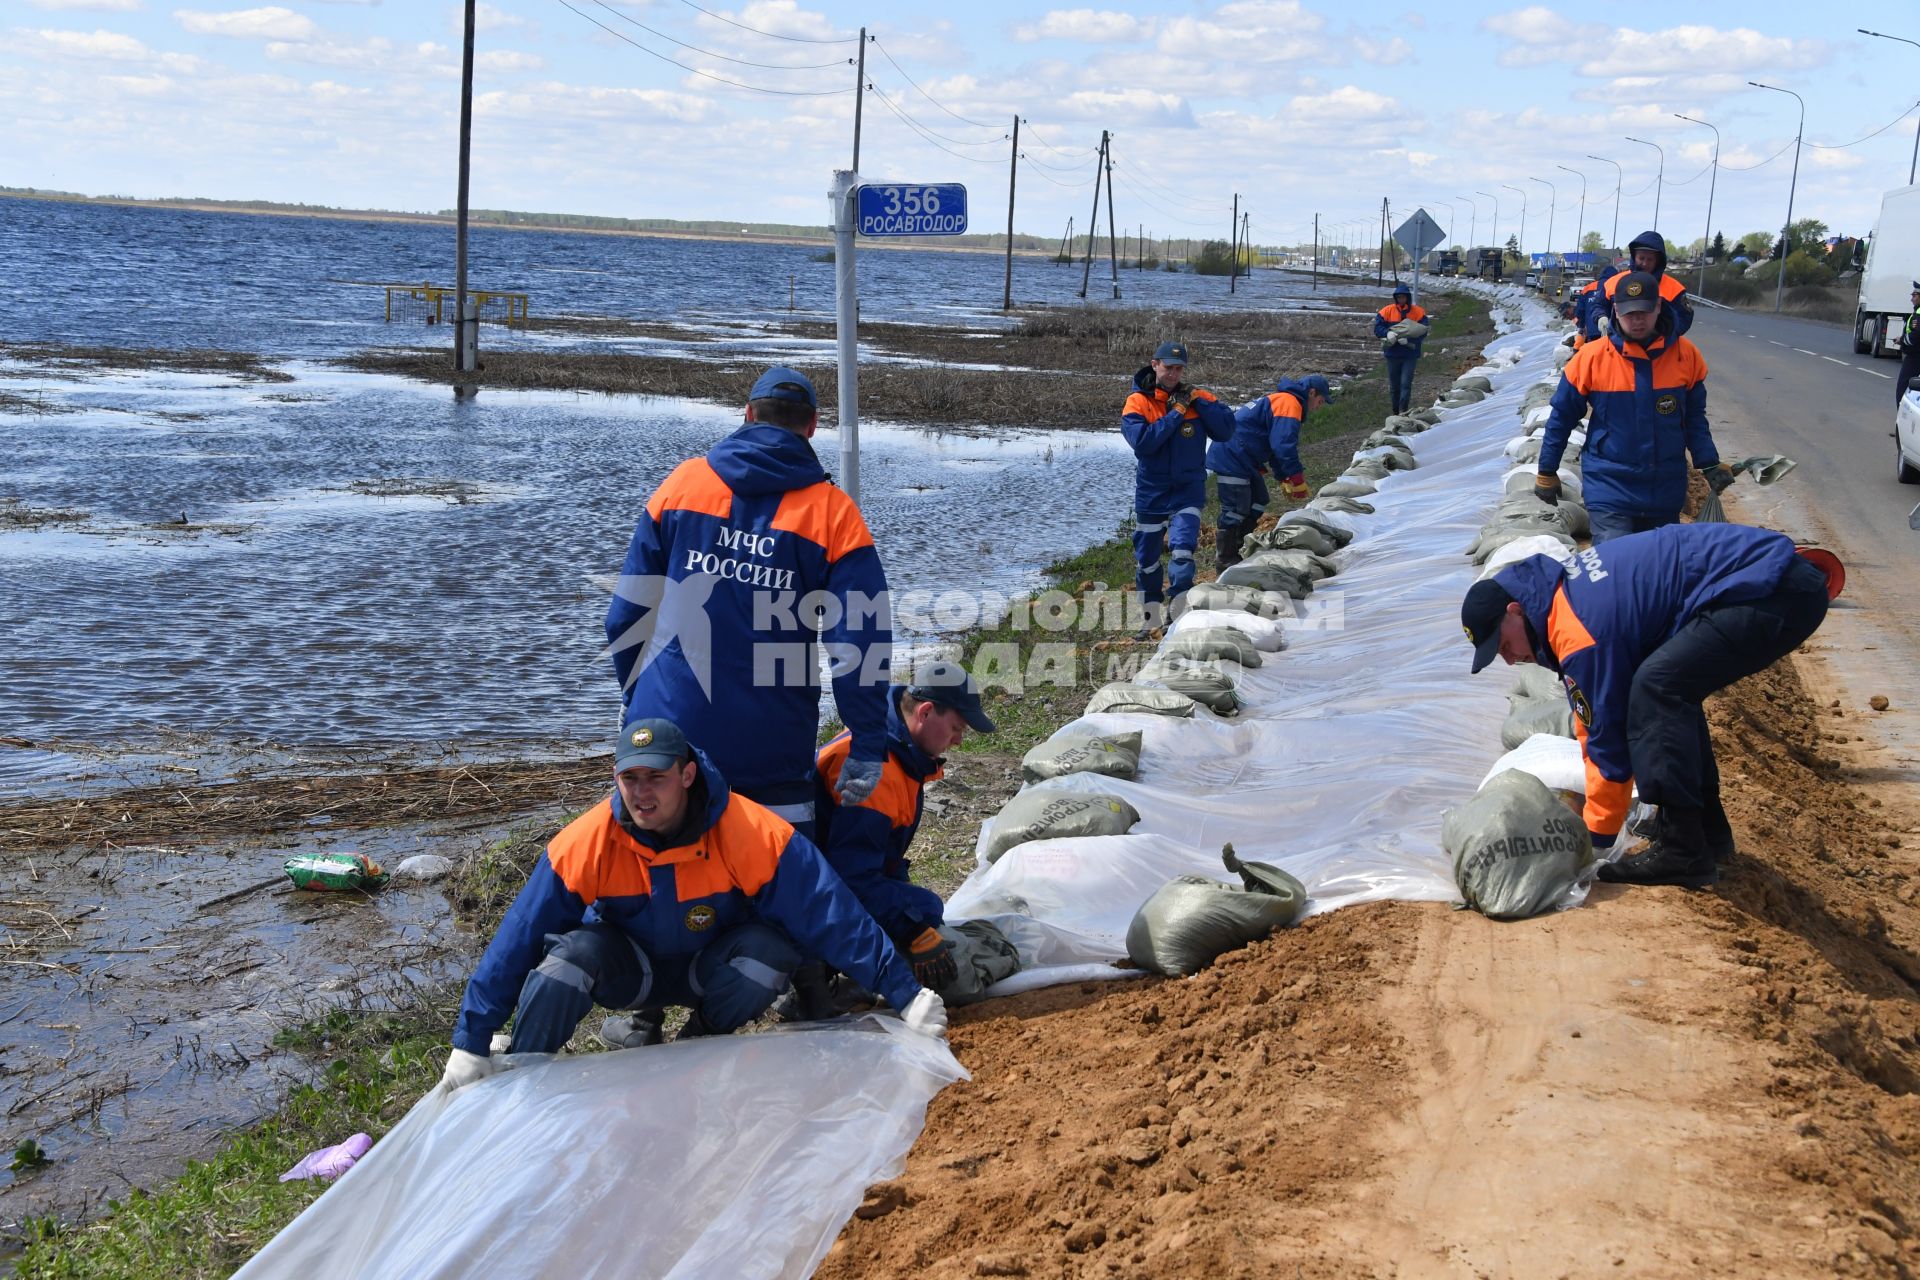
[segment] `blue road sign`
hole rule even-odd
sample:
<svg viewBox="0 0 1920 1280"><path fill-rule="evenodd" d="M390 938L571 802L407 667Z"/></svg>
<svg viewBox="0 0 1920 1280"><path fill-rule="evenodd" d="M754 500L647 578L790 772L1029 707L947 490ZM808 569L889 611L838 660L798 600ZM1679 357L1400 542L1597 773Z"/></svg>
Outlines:
<svg viewBox="0 0 1920 1280"><path fill-rule="evenodd" d="M857 233L870 237L960 235L967 230L967 206L966 189L962 183L946 184L886 184L862 185L857 190Z"/></svg>

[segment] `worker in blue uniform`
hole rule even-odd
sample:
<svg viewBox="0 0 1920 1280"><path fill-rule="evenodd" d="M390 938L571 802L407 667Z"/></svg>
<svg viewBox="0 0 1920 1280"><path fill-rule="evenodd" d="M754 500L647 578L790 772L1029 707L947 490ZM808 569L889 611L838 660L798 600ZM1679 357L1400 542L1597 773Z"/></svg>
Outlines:
<svg viewBox="0 0 1920 1280"><path fill-rule="evenodd" d="M1190 353L1185 342L1169 341L1160 343L1149 365L1138 371L1122 412L1121 429L1136 458L1135 523L1132 538L1136 567L1136 583L1145 611L1144 635L1163 620L1168 591L1174 600L1194 584L1200 513L1205 502L1206 442L1230 438L1234 428L1234 413L1210 391L1184 383ZM1163 575L1162 550L1168 551L1168 567Z"/></svg>
<svg viewBox="0 0 1920 1280"><path fill-rule="evenodd" d="M1410 336L1393 332L1393 327L1404 322L1428 324L1428 314L1413 302L1411 288L1396 281L1389 306L1382 307L1374 316L1373 335L1382 341L1390 392L1390 412L1403 415L1410 409L1414 375L1426 335Z"/></svg>
<svg viewBox="0 0 1920 1280"><path fill-rule="evenodd" d="M1283 494L1291 501L1304 502L1310 495L1298 449L1300 428L1309 413L1332 401L1331 386L1323 375L1314 374L1302 379L1279 379L1274 389L1235 410L1235 430L1229 439L1209 445L1206 457L1207 468L1214 473L1219 503L1216 537L1216 567L1223 570L1240 561L1244 539L1260 520L1270 496L1263 477L1270 473L1279 477Z"/></svg>

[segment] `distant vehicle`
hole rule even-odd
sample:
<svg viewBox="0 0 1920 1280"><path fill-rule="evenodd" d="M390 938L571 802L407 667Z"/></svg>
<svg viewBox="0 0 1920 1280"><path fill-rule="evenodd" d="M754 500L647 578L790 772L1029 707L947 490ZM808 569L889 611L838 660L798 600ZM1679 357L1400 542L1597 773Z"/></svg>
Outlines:
<svg viewBox="0 0 1920 1280"><path fill-rule="evenodd" d="M1461 253L1451 250L1444 250L1438 254L1434 270L1436 274L1443 276L1457 276L1461 269Z"/></svg>
<svg viewBox="0 0 1920 1280"><path fill-rule="evenodd" d="M1525 287L1531 289L1538 289L1540 274L1537 270L1528 270L1525 275L1524 282Z"/></svg>
<svg viewBox="0 0 1920 1280"><path fill-rule="evenodd" d="M1897 411L1895 431L1896 443L1896 473L1898 481L1903 484L1920 484L1920 390L1910 390L1903 397Z"/></svg>
<svg viewBox="0 0 1920 1280"><path fill-rule="evenodd" d="M1879 218L1868 244L1854 326L1854 353L1896 357L1901 329L1912 308L1909 296L1913 281L1920 278L1920 184L1895 189L1884 194Z"/></svg>

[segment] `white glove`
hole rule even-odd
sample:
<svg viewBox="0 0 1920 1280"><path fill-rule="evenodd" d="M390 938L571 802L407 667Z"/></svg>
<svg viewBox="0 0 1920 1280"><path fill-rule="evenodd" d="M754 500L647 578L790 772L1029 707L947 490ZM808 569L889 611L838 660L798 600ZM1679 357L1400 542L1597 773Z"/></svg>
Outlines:
<svg viewBox="0 0 1920 1280"><path fill-rule="evenodd" d="M472 1053L455 1047L450 1053L441 1083L451 1093L493 1074L495 1067L490 1057Z"/></svg>
<svg viewBox="0 0 1920 1280"><path fill-rule="evenodd" d="M902 1020L907 1029L942 1039L946 1036L948 1020L944 1003L938 994L931 990L923 988L909 1003L902 1014Z"/></svg>
<svg viewBox="0 0 1920 1280"><path fill-rule="evenodd" d="M858 805L872 794L882 777L883 765L878 761L863 761L849 757L842 766L838 780L840 802L847 805Z"/></svg>

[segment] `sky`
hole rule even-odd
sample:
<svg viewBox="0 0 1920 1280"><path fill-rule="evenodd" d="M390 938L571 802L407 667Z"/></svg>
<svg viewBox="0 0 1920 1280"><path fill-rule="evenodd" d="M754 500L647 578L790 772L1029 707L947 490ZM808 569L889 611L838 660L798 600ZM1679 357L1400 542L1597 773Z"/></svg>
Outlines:
<svg viewBox="0 0 1920 1280"><path fill-rule="evenodd" d="M1237 193L1257 244L1306 242L1318 213L1324 241L1372 239L1386 198L1395 224L1421 206L1460 244L1523 234L1528 251L1572 249L1577 229L1598 229L1621 243L1653 225L1683 245L1712 225L1731 240L1780 226L1786 214L1799 109L1789 94L1748 87L1752 79L1801 94L1807 108L1793 212L1851 234L1870 230L1883 191L1907 183L1920 97L1920 47L1854 33L1855 20L1892 24L1887 33L1920 42L1920 6L1896 5L1834 21L1809 4L1446 5L1444 18L1370 0L1169 0L1069 8L1010 2L848 4L769 0L496 0L478 5L471 194L473 207L626 216L824 224L833 170L851 165L858 27L868 25L860 173L870 181L966 183L973 232L1005 230L1012 120L1022 119L1015 228L1045 238L1086 229L1100 131L1111 130L1115 221L1158 237L1226 238ZM193 196L438 212L455 205L462 6L447 0L282 0L261 6L186 0L0 0L0 185L146 197ZM1721 168L1713 175L1714 132L1677 112L1718 126Z"/></svg>

